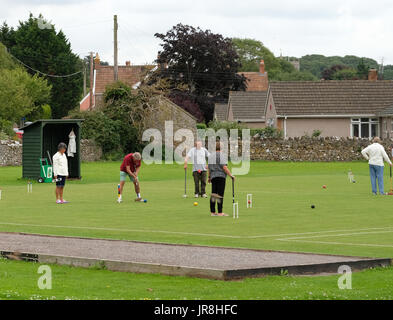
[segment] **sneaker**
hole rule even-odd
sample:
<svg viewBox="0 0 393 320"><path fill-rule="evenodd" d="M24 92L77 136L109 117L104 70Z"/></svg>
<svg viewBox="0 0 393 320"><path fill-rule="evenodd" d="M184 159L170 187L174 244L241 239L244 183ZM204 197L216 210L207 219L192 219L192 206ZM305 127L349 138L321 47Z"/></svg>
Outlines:
<svg viewBox="0 0 393 320"><path fill-rule="evenodd" d="M144 200L141 198L137 198L136 197L135 202L141 202Z"/></svg>
<svg viewBox="0 0 393 320"><path fill-rule="evenodd" d="M207 198L208 197L207 194L203 194L202 196L203 198Z"/></svg>
<svg viewBox="0 0 393 320"><path fill-rule="evenodd" d="M227 217L228 215L229 214L221 213L216 214L219 216L223 216Z"/></svg>
<svg viewBox="0 0 393 320"><path fill-rule="evenodd" d="M56 200L56 204L62 204L61 200Z"/></svg>
<svg viewBox="0 0 393 320"><path fill-rule="evenodd" d="M195 194L194 198L195 196L195 198L199 198L199 194Z"/></svg>
<svg viewBox="0 0 393 320"><path fill-rule="evenodd" d="M60 203L65 204L70 203L68 201L64 200Z"/></svg>
<svg viewBox="0 0 393 320"><path fill-rule="evenodd" d="M124 201L120 198L118 199L117 200L118 203L122 203Z"/></svg>
<svg viewBox="0 0 393 320"><path fill-rule="evenodd" d="M218 214L216 213L211 213L211 216L218 216Z"/></svg>

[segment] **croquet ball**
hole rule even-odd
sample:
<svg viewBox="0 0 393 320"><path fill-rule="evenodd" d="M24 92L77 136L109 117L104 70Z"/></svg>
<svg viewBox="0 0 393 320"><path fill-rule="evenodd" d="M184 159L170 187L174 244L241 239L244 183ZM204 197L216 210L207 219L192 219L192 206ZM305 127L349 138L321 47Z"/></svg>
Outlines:
<svg viewBox="0 0 393 320"><path fill-rule="evenodd" d="M356 183L356 181L353 181L353 183Z"/></svg>
<svg viewBox="0 0 393 320"><path fill-rule="evenodd" d="M328 187L325 185L323 185L322 188L325 189Z"/></svg>
<svg viewBox="0 0 393 320"><path fill-rule="evenodd" d="M311 205L311 208L314 209L315 209L315 205Z"/></svg>
<svg viewBox="0 0 393 320"><path fill-rule="evenodd" d="M147 203L147 199L144 199L144 203Z"/></svg>
<svg viewBox="0 0 393 320"><path fill-rule="evenodd" d="M248 200L248 204L252 203L250 202L252 201Z"/></svg>
<svg viewBox="0 0 393 320"><path fill-rule="evenodd" d="M194 206L198 206L198 202L194 202Z"/></svg>

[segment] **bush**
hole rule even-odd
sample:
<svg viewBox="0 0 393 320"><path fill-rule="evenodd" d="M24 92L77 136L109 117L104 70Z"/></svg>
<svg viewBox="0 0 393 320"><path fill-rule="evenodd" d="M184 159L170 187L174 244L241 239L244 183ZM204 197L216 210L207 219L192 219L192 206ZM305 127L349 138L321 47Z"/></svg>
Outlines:
<svg viewBox="0 0 393 320"><path fill-rule="evenodd" d="M320 136L322 132L321 130L317 130L317 129L313 131L312 136L314 138L316 138Z"/></svg>
<svg viewBox="0 0 393 320"><path fill-rule="evenodd" d="M208 127L216 131L223 129L227 131L229 137L230 133L230 130L238 130L238 134L240 138L241 137L242 131L242 129L247 129L245 128L247 127L240 123L234 122L223 121L219 121L213 120L215 121L211 121L208 123Z"/></svg>
<svg viewBox="0 0 393 320"><path fill-rule="evenodd" d="M207 125L204 123L197 123L196 127L198 128L196 129L207 129Z"/></svg>
<svg viewBox="0 0 393 320"><path fill-rule="evenodd" d="M251 129L250 133L252 137L253 136L258 135L262 138L266 138L275 139L282 138L282 131L276 128L272 127L264 127L266 128Z"/></svg>
<svg viewBox="0 0 393 320"><path fill-rule="evenodd" d="M2 141L3 140L7 139L4 137L13 137L15 134L13 130L13 127L12 122L7 120L3 119L0 118L0 132L4 133L3 134L3 136Z"/></svg>
<svg viewBox="0 0 393 320"><path fill-rule="evenodd" d="M92 139L102 148L104 155L114 151L121 149L120 138L120 131L121 123L118 121L112 120L101 111L89 111L87 112L76 112L71 115L72 119L73 118L85 119L81 127L81 139Z"/></svg>
<svg viewBox="0 0 393 320"><path fill-rule="evenodd" d="M107 86L105 91L104 94L104 100L106 103L110 101L117 101L125 98L131 94L131 88L127 85L121 81L117 81L117 82L111 84Z"/></svg>

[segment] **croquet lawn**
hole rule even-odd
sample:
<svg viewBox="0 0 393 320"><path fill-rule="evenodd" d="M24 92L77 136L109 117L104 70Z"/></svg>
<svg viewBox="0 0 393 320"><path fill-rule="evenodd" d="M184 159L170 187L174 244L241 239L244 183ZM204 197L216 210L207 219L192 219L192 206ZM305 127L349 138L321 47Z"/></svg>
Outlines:
<svg viewBox="0 0 393 320"><path fill-rule="evenodd" d="M40 234L104 238L233 247L374 257L393 257L393 196L375 196L371 194L367 163L362 162L342 163L300 163L252 162L249 175L237 177L235 198L239 205L239 219L232 219L232 196L231 183L228 178L224 208L229 217L209 217L209 199L193 199L193 180L189 173L188 186L188 198L184 199L184 171L180 165L143 165L140 176L143 197L147 199L147 203L134 203L135 196L130 183L126 184L123 204L116 203L120 162L100 162L82 164L83 180L67 182L65 197L70 203L66 205L57 205L54 200L54 185L33 183L33 193L27 193L27 181L20 178L22 167L0 167L0 186L2 193L0 204L0 232L20 232ZM320 292L313 298L324 298L324 292L330 298L389 298L389 279L393 277L393 271L389 268L362 272L358 274L361 291L344 294L340 290L333 294L327 289L337 287L337 276L307 278L273 277L262 279L250 279L240 283L250 285L249 294L245 287L237 293L232 291L240 284L216 282L208 280L164 277L156 275L135 275L114 273L104 270L83 270L65 267L54 267L62 274L72 271L85 278L88 273L94 281L105 283L104 278L118 283L113 290L90 292L89 287L94 286L89 279L86 290L73 283L72 277L67 280L68 290L59 291L58 298L74 296L78 298L173 298L286 298L309 298L309 286L316 286ZM5 289L12 291L11 284L3 286L2 281L8 282L8 277L15 277L15 283L23 283L23 271L33 267L25 263L1 261L0 266L0 298L6 298ZM246 209L246 194L253 194L253 208ZM148 290L150 281L163 290L154 294ZM355 173L356 183L349 183L347 175L349 168ZM136 286L134 292L131 285L119 285L128 277ZM389 190L388 170L385 171L385 191ZM24 293L21 285L19 294L25 298L31 295L30 290ZM189 290L193 285L200 286L200 292ZM300 290L288 291L287 285L292 285ZM384 275L387 281L376 281ZM265 288L272 291L262 293ZM282 283L283 287L274 288ZM169 282L176 284L172 288ZM198 206L192 205L197 200Z"/></svg>

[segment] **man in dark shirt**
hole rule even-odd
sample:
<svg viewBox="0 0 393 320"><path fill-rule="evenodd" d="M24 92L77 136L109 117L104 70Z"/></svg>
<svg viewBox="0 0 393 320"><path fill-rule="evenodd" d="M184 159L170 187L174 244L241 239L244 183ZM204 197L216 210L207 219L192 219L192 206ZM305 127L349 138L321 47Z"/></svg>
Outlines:
<svg viewBox="0 0 393 320"><path fill-rule="evenodd" d="M141 154L137 152L135 153L131 153L125 156L122 163L120 167L120 194L118 200L120 202L122 202L122 197L123 189L127 176L128 176L131 182L133 182L135 190L137 197L135 201L142 201L140 193L140 186L138 176L141 166Z"/></svg>

